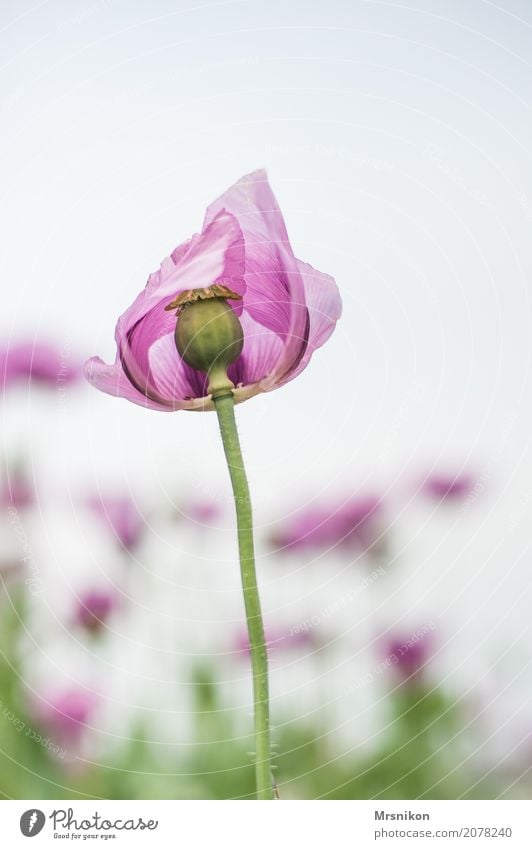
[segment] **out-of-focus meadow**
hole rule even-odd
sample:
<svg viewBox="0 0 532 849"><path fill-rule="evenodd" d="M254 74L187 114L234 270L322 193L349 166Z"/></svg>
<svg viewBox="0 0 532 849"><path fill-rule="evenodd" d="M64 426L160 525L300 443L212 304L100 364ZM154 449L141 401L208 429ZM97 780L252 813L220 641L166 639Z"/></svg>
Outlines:
<svg viewBox="0 0 532 849"><path fill-rule="evenodd" d="M528 10L525 4L423 2L418 9L394 2L260 3L93 2L82 7L56 0L44 4L2 4L6 128L0 165L7 209L2 225L0 549L0 796L7 798L244 798L253 795L251 686L230 489L213 414L151 412L96 392L81 377L82 363L91 354L114 359L114 323L167 253L200 228L205 207L237 178L266 166L297 256L337 278L345 311L333 337L296 382L239 406L237 416L254 501L258 572L269 646L275 773L281 798L529 798L532 751L530 496L531 213Z"/></svg>
<svg viewBox="0 0 532 849"><path fill-rule="evenodd" d="M0 708L1 792L4 797L205 798L244 798L253 794L250 673L228 485L224 496L175 484L172 498L144 498L134 491L72 489L48 495L33 473L40 463L22 451L18 457L8 457L2 487ZM484 511L485 484L464 469L445 475L431 472L395 495L344 489L334 495L307 491L299 504L279 510L280 499L270 501L271 520L258 523L259 574L263 593L270 664L277 783L282 798L463 798L528 794L528 750L509 741L528 737L527 725L498 734L492 704L498 698L496 673L488 666L477 681L453 680L453 672L480 649L461 636L468 619L457 620L452 595L464 590L469 580L456 574L452 589L429 590L440 578L430 562L413 571L409 558L423 553L423 531L432 525L449 553L464 522L472 531ZM31 392L33 426L44 426L60 392L77 404L88 388L81 384L80 364L49 343L13 342L1 352L6 403L19 403ZM61 450L48 433L50 450Z"/></svg>

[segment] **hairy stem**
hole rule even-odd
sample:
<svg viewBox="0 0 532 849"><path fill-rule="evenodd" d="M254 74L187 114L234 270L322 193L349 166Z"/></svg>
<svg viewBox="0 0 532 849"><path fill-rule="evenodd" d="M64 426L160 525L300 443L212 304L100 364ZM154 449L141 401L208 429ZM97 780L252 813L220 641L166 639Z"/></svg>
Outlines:
<svg viewBox="0 0 532 849"><path fill-rule="evenodd" d="M268 664L262 616L255 569L252 516L252 511L249 491L234 414L234 402L232 392L223 391L213 397L218 419L233 490L236 509L241 574L249 640L253 679L255 746L256 793L258 799L274 799L272 782L270 743L268 685Z"/></svg>

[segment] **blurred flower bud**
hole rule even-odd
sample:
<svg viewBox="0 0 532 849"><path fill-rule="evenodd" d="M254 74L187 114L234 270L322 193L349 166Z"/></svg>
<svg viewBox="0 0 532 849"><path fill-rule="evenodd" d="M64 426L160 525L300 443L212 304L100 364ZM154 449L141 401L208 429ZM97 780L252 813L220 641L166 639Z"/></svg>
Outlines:
<svg viewBox="0 0 532 849"><path fill-rule="evenodd" d="M87 630L93 633L99 632L107 622L117 606L118 601L116 596L112 591L105 589L92 589L81 595L78 601L76 613L76 622Z"/></svg>

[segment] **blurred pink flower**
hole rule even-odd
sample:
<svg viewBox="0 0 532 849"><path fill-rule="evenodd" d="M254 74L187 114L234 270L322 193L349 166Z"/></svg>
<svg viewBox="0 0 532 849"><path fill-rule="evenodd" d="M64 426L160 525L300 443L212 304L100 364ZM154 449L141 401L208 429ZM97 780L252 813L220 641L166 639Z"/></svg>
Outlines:
<svg viewBox="0 0 532 849"><path fill-rule="evenodd" d="M206 499L193 501L185 505L182 510L182 515L195 523L202 525L207 525L220 518L223 513L222 505L217 501Z"/></svg>
<svg viewBox="0 0 532 849"><path fill-rule="evenodd" d="M430 498L437 501L450 500L458 501L463 499L469 495L473 489L475 484L473 476L467 473L457 473L456 475L432 474L424 480L422 488L424 493Z"/></svg>
<svg viewBox="0 0 532 849"><path fill-rule="evenodd" d="M111 589L92 589L80 594L78 599L75 617L76 622L83 627L92 632L98 632L106 623L111 615L118 606L118 597Z"/></svg>
<svg viewBox="0 0 532 849"><path fill-rule="evenodd" d="M78 744L84 732L97 701L95 694L83 688L72 688L57 691L46 699L42 698L37 702L36 713L37 719L55 741L60 744L73 746Z"/></svg>
<svg viewBox="0 0 532 849"><path fill-rule="evenodd" d="M391 661L394 671L402 680L411 682L415 681L423 674L424 668L429 662L433 646L432 636L421 632L416 638L409 635L392 637L384 646L383 653L386 659Z"/></svg>
<svg viewBox="0 0 532 849"><path fill-rule="evenodd" d="M268 652L287 651L294 651L306 647L315 647L315 639L309 629L299 629L295 631L284 632L279 630L273 630L267 629L265 634L266 638L266 643ZM235 636L234 645L234 651L239 654L249 655L249 641L246 628L243 627Z"/></svg>
<svg viewBox="0 0 532 849"><path fill-rule="evenodd" d="M128 550L133 550L140 542L146 528L145 520L134 501L126 495L97 494L87 498L87 505L94 513L106 523L121 545Z"/></svg>
<svg viewBox="0 0 532 849"><path fill-rule="evenodd" d="M363 550L369 550L378 542L382 532L381 519L382 504L379 498L372 496L364 496L347 500L338 511L332 522L341 536L340 544L346 547L354 547Z"/></svg>
<svg viewBox="0 0 532 849"><path fill-rule="evenodd" d="M273 542L277 547L296 550L323 549L331 549L338 546L348 549L370 550L379 540L381 533L381 501L373 496L354 497L334 503L311 508L299 512L274 535Z"/></svg>
<svg viewBox="0 0 532 849"><path fill-rule="evenodd" d="M16 342L0 348L0 379L5 390L15 383L32 381L56 388L79 379L82 375L81 364L74 361L53 345L48 343L35 341Z"/></svg>
<svg viewBox="0 0 532 849"><path fill-rule="evenodd" d="M23 509L32 505L35 501L35 492L33 486L24 472L20 469L16 468L6 477L0 490L0 503L2 507L14 507L18 509Z"/></svg>
<svg viewBox="0 0 532 849"><path fill-rule="evenodd" d="M236 388L234 392L235 402L243 401L259 393L272 390L295 378L308 364L313 353L329 338L341 313L341 301L334 279L295 259L290 245L283 218L264 171L260 170L242 178L208 208L202 232L179 246L149 278L145 289L119 319L116 328L117 355L114 365L106 365L100 358L92 358L86 365L86 378L100 390L157 410L207 410L215 408L206 392L207 376L184 363L178 353L174 339L176 315L164 309L180 294L195 289L224 285L242 299L227 301L240 317L244 335L244 346L241 354L227 371Z"/></svg>

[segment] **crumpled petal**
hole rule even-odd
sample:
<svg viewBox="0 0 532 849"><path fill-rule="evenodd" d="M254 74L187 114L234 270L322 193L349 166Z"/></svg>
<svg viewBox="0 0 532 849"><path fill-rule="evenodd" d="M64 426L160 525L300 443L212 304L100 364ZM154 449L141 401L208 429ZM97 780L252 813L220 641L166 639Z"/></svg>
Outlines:
<svg viewBox="0 0 532 849"><path fill-rule="evenodd" d="M342 303L339 291L335 282L331 276L316 270L310 265L298 260L298 266L304 283L309 320L308 343L299 363L289 372L281 382L283 384L294 378L303 371L308 364L314 352L326 342L333 332L342 312Z"/></svg>
<svg viewBox="0 0 532 849"><path fill-rule="evenodd" d="M176 324L175 314L164 309L177 293L191 288L207 286L220 280L237 294L245 294L245 284L243 276L245 262L243 237L236 218L222 210L199 236L180 246L162 264L160 269L150 276L146 287L133 304L119 319L115 335L122 369L129 383L150 402L147 406L157 409L178 409L182 407L181 401L197 394L199 382L195 379L192 384L186 379L187 369L174 348L175 369L165 377L159 373L158 378L153 374L152 363L156 363L156 357L150 358L151 348L163 337L174 333ZM137 395L122 391L122 385L114 371L110 374L93 365L91 382L106 391L101 384L112 385L111 394L118 394L131 400L136 400ZM174 382L175 391L167 395L168 379ZM242 309L242 301L230 301L237 312Z"/></svg>
<svg viewBox="0 0 532 849"><path fill-rule="evenodd" d="M245 272L246 292L244 308L259 323L279 334L284 341L284 349L274 369L276 380L280 378L298 362L306 346L308 322L305 299L305 291L297 263L291 248L284 220L264 170L258 170L242 178L207 209L205 223L212 222L222 209L226 209L237 217L244 236L246 249L246 263Z"/></svg>
<svg viewBox="0 0 532 849"><path fill-rule="evenodd" d="M283 353L284 347L283 341L274 331L269 329L258 322L248 313L244 312L240 319L244 334L244 345L242 353L236 362L231 365L228 371L228 376L236 386L252 384L262 380L271 374Z"/></svg>
<svg viewBox="0 0 532 849"><path fill-rule="evenodd" d="M245 263L244 241L242 232L237 219L225 210L221 210L218 214L201 233L177 248L170 256L165 259L158 270L150 275L146 287L119 320L116 335L125 333L137 322L158 305L170 303L176 295L190 289L207 287L221 280L237 294L243 296L246 288L244 279ZM230 301L237 314L242 309L241 301Z"/></svg>
<svg viewBox="0 0 532 849"><path fill-rule="evenodd" d="M165 404L159 403L148 397L135 387L127 377L123 369L122 364L119 358L111 365L107 364L98 357L92 357L85 365L84 374L90 384L107 394L124 398L143 407L164 411L173 410L182 408L183 404L174 400L172 406Z"/></svg>

